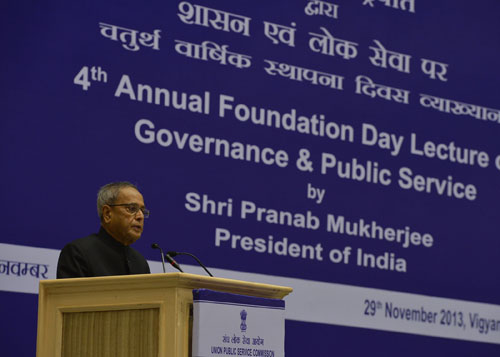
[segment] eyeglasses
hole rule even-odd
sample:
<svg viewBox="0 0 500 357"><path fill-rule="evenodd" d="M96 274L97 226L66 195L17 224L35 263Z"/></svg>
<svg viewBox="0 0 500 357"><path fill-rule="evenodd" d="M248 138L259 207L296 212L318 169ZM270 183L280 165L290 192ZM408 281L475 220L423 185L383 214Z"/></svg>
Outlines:
<svg viewBox="0 0 500 357"><path fill-rule="evenodd" d="M141 208L138 204L132 203L126 203L124 204L108 204L108 206L114 207L118 206L122 206L125 207L126 211L132 215L136 215L139 210L143 213L144 217L144 218L148 218L150 214L149 210L145 208Z"/></svg>

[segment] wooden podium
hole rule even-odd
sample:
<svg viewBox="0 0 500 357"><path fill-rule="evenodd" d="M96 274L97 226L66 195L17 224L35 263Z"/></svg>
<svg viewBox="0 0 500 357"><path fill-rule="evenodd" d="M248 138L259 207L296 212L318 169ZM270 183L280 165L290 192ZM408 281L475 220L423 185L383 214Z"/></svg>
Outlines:
<svg viewBox="0 0 500 357"><path fill-rule="evenodd" d="M288 287L256 283L220 278L215 278L183 273L170 273L166 274L153 274L53 280L40 281L38 318L37 357L114 357L188 357L191 353L191 342L193 289L204 288L225 292L260 297L281 299L293 290Z"/></svg>

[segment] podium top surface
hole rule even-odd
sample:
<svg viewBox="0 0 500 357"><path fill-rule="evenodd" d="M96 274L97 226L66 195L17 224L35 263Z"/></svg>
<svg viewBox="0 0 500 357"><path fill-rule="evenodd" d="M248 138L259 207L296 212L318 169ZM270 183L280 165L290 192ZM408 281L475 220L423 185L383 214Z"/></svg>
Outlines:
<svg viewBox="0 0 500 357"><path fill-rule="evenodd" d="M210 277L186 273L160 273L156 274L149 274L79 278L48 280L44 280L40 281L40 295L53 294L59 294L94 291L120 291L134 289L155 289L172 288L195 289L203 288L233 293L260 297L281 299L292 292L292 288L282 286L237 280L214 277Z"/></svg>

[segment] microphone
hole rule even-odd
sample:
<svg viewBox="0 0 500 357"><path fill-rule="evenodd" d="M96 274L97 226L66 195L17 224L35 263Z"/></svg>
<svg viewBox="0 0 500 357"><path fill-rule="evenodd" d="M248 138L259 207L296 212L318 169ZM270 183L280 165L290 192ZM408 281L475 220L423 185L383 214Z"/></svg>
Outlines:
<svg viewBox="0 0 500 357"><path fill-rule="evenodd" d="M168 253L166 254L164 254L161 248L157 243L153 243L151 247L154 249L160 249L163 267L164 274L166 272L165 269L165 261L164 259L165 257L170 264L181 272L183 272L183 271L177 263Z"/></svg>
<svg viewBox="0 0 500 357"><path fill-rule="evenodd" d="M181 272L183 272L183 271L177 262L167 253L168 254L164 254L165 257L170 264Z"/></svg>
<svg viewBox="0 0 500 357"><path fill-rule="evenodd" d="M200 266L207 272L209 276L213 277L213 276L202 262L194 255L190 253L184 252L180 252L170 251L165 255L168 261L168 257L173 257L179 255L186 255L190 256L195 259Z"/></svg>
<svg viewBox="0 0 500 357"><path fill-rule="evenodd" d="M161 254L162 262L163 272L166 273L165 265L164 256L163 252L161 248L157 243L153 243L151 246L151 248L155 249L159 249Z"/></svg>

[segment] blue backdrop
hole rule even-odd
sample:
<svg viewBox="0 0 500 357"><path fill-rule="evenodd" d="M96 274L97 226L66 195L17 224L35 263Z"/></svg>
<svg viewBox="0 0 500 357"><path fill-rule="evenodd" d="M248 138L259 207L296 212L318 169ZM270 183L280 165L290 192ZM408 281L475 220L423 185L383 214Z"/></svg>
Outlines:
<svg viewBox="0 0 500 357"><path fill-rule="evenodd" d="M398 0L256 1L201 0L197 1L150 1L66 2L6 1L0 5L2 119L0 134L2 176L0 213L5 227L0 243L58 250L67 242L99 230L94 201L98 188L109 181L128 180L138 185L151 212L142 238L134 245L149 260L160 260L150 244L157 241L166 250L188 251L200 256L209 267L332 284L414 294L416 310L423 306L417 296L431 296L460 301L480 303L489 333L479 332L471 311L458 311L443 302L437 325L446 313L463 313L463 323L455 321L429 334L388 322L368 328L355 317L320 321L308 317L308 307L292 313L286 324L286 351L288 356L362 355L419 355L491 356L500 352L500 290L498 286L500 172L499 25L500 2L493 0L402 1ZM2 356L35 354L37 295L18 292L1 284ZM370 315L370 299L362 296L358 314ZM203 199L227 204L213 213ZM376 298L374 312L380 315L386 302ZM246 152L250 144L259 154L257 159ZM228 144L228 153L218 146Z"/></svg>

